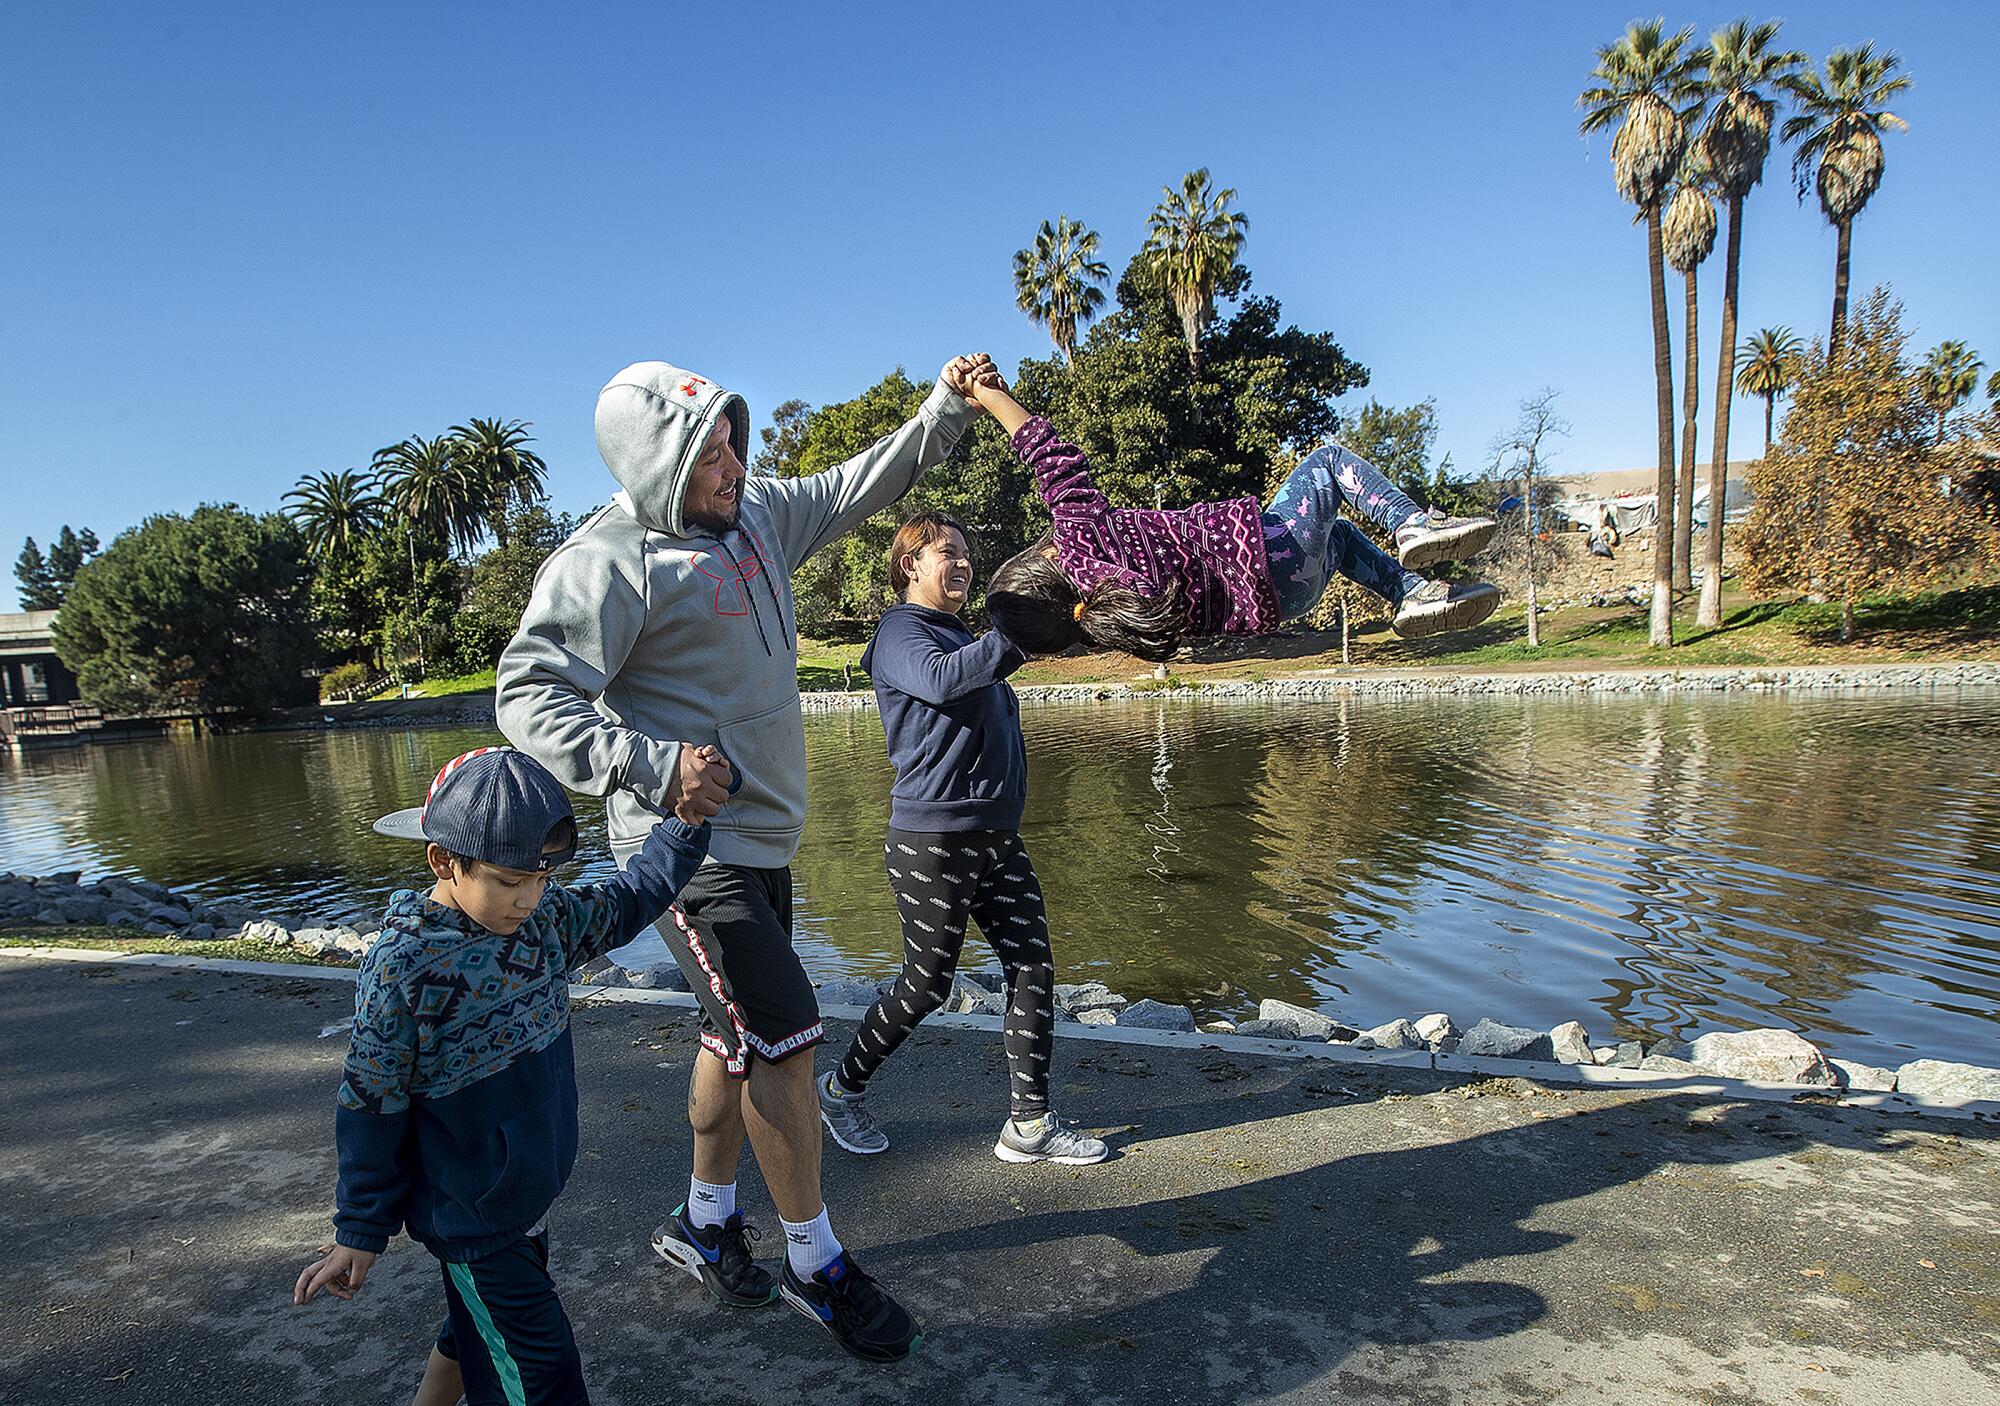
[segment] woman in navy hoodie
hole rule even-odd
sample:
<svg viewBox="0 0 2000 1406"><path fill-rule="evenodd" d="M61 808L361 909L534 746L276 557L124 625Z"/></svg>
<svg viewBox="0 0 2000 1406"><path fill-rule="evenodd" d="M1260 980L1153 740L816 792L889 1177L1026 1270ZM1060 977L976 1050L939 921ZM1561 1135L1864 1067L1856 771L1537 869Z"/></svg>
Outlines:
<svg viewBox="0 0 2000 1406"><path fill-rule="evenodd" d="M1094 1163L1109 1155L1105 1143L1065 1127L1050 1110L1048 1093L1053 1027L1053 966L1041 889L1018 831L1026 797L1026 757L1017 700L1005 680L1027 657L996 629L976 638L960 619L972 582L971 562L963 528L941 513L920 513L903 524L889 550L891 585L904 599L885 613L861 663L872 677L896 777L884 860L904 928L905 962L895 986L872 1006L840 1064L818 1085L822 1118L837 1144L853 1153L886 1152L890 1142L867 1110L864 1096L870 1078L923 1018L941 1007L951 992L968 920L974 920L1002 963L1005 976L1005 1042L1010 1074L1010 1111L994 1150L1006 1162Z"/></svg>

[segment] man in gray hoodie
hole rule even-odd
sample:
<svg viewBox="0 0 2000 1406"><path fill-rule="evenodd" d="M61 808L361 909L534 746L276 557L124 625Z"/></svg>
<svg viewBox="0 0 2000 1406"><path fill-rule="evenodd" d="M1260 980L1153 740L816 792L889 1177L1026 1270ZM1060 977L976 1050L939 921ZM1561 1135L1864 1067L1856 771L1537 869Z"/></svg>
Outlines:
<svg viewBox="0 0 2000 1406"><path fill-rule="evenodd" d="M781 1297L828 1328L847 1350L876 1361L905 1357L921 1339L914 1319L841 1251L820 1196L820 1121L810 1051L823 1037L812 985L791 945L791 863L806 816L806 779L791 574L809 555L901 497L952 449L977 410L968 393L983 356L951 361L913 419L853 459L817 475L786 480L746 475L750 418L743 398L666 362L640 362L617 374L598 396L597 446L623 489L550 556L537 575L530 603L499 664L496 707L501 731L575 791L605 796L613 853L622 866L666 813L713 824L709 859L658 928L703 1003L704 1021L688 1102L695 1140L690 1196L655 1233L654 1248L727 1303L749 1307ZM787 1259L777 1282L750 1257L734 1185L746 1133L786 1231Z"/></svg>

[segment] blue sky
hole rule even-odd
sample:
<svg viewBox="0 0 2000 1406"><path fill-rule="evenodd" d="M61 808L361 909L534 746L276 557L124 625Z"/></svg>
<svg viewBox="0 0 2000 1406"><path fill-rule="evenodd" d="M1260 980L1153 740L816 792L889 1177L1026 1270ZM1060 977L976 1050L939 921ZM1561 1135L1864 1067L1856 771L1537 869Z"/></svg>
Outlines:
<svg viewBox="0 0 2000 1406"><path fill-rule="evenodd" d="M1330 330L1374 375L1359 399L1438 400L1443 447L1470 466L1524 395L1550 384L1576 427L1558 466L1579 471L1648 464L1655 430L1642 236L1610 185L1607 142L1579 140L1573 103L1600 45L1638 12L1606 5L1241 6L1158 4L987 7L20 5L0 14L0 609L12 607L14 554L69 522L110 537L152 512L226 500L269 510L304 472L363 466L376 447L480 414L533 420L557 507L580 511L609 494L590 434L595 388L630 360L663 356L745 391L758 418L790 395L818 403L853 395L899 363L923 377L958 350L988 349L1007 366L1048 343L1013 307L1009 260L1043 218L1069 212L1100 231L1115 268L1136 248L1161 186L1207 164L1252 219L1244 261L1301 327ZM1871 37L1902 55L1914 79L1881 190L1855 227L1856 292L1887 280L1906 305L1917 349L1955 335L2000 365L1993 257L2000 202L1990 171L2000 92L1990 78L2000 7L1813 3L1787 21L1786 42L1816 55ZM1745 219L1743 322L1824 329L1834 242L1815 205L1795 203L1779 156ZM1704 266L1703 399L1711 390L1722 261ZM1733 452L1761 446L1760 404L1738 401ZM1734 8L1669 11L1704 35Z"/></svg>

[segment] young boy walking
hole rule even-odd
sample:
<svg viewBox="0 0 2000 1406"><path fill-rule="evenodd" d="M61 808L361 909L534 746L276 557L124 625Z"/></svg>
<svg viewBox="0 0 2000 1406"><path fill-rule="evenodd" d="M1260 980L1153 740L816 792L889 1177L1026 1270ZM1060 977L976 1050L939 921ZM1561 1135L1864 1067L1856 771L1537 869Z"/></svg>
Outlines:
<svg viewBox="0 0 2000 1406"><path fill-rule="evenodd" d="M550 881L550 871L574 856L578 829L567 795L551 773L523 752L493 746L462 754L440 770L423 805L375 822L383 834L423 841L433 886L393 894L381 937L363 960L336 1115L338 1159L334 1247L299 1276L293 1301L303 1305L321 1291L351 1299L389 1239L403 1226L440 1261L448 1309L419 1399L449 1399L454 1358L470 1406L555 1406L587 1401L577 1347L548 1270L547 1212L568 1178L577 1150L577 1095L568 1014L568 971L630 940L658 919L704 859L710 832L668 816L621 873L605 883L568 887Z"/></svg>

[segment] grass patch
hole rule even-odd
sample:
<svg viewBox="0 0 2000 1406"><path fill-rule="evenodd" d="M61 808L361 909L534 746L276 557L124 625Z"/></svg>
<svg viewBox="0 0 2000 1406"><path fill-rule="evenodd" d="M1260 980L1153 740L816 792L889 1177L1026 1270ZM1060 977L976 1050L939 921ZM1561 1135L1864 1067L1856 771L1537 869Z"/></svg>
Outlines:
<svg viewBox="0 0 2000 1406"><path fill-rule="evenodd" d="M352 967L350 963L328 956L315 956L290 948L241 939L191 940L144 933L134 929L97 925L59 926L28 925L0 927L0 948L61 947L120 953L141 953L312 966Z"/></svg>
<svg viewBox="0 0 2000 1406"><path fill-rule="evenodd" d="M411 686L411 697L433 698L481 693L492 694L496 681L496 669L489 668L470 674L430 678ZM391 686L366 701L393 701L402 697L400 686Z"/></svg>

